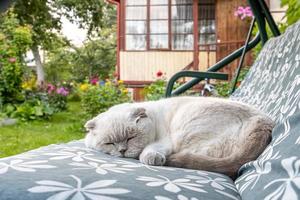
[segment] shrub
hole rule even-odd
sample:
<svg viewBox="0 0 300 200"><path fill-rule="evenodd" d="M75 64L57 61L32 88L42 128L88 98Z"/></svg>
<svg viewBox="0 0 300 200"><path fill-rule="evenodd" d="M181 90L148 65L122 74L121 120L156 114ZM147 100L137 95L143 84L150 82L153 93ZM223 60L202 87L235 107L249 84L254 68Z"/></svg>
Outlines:
<svg viewBox="0 0 300 200"><path fill-rule="evenodd" d="M20 26L18 21L13 14L9 13L5 16L0 19L0 105L13 102L19 102L23 100L23 97L21 93L22 89L21 85L22 81L22 76L23 72L22 67L22 58L32 43L31 36L31 29L26 26Z"/></svg>
<svg viewBox="0 0 300 200"><path fill-rule="evenodd" d="M217 92L218 96L225 97L226 97L230 96L230 92L233 86L233 82L234 80L230 81L232 82L220 82L216 84L215 89ZM241 85L239 84L243 81L247 74L249 70L249 68L242 68L237 82L236 89Z"/></svg>
<svg viewBox="0 0 300 200"><path fill-rule="evenodd" d="M23 121L42 119L46 118L47 119L55 112L48 102L48 98L47 93L37 92L28 91L24 91L24 96L26 100L22 103L16 104L9 103L4 105L3 110L3 112L7 118L8 117L18 118Z"/></svg>
<svg viewBox="0 0 300 200"><path fill-rule="evenodd" d="M66 88L62 86L58 87L54 85L50 84L49 83L47 89L49 105L54 109L54 112L58 112L63 111L67 109L67 97L69 93L69 90Z"/></svg>
<svg viewBox="0 0 300 200"><path fill-rule="evenodd" d="M145 96L145 100L151 101L154 100L158 100L165 97L166 90L167 84L168 83L165 76L166 74L159 70L160 71L156 72L156 80L151 84L145 87L144 92ZM175 83L174 85L174 89L175 89L181 85L179 83Z"/></svg>
<svg viewBox="0 0 300 200"><path fill-rule="evenodd" d="M12 111L11 117L18 118L22 120L22 121L26 121L40 119L48 119L54 112L53 108L51 108L50 104L47 103L43 101L36 99L32 100L26 101L25 102L19 105L16 105L16 109L13 113Z"/></svg>
<svg viewBox="0 0 300 200"><path fill-rule="evenodd" d="M81 105L84 112L87 117L91 117L103 112L104 112L109 108L114 105L126 102L128 102L130 99L129 95L127 90L122 82L122 81L117 82L115 81L110 81L108 80L105 84L97 85L83 84L79 86L81 90Z"/></svg>
<svg viewBox="0 0 300 200"><path fill-rule="evenodd" d="M167 81L164 79L157 79L156 81L149 85L145 87L144 91L145 95L145 98L147 101L152 100L158 100L164 97L166 90Z"/></svg>

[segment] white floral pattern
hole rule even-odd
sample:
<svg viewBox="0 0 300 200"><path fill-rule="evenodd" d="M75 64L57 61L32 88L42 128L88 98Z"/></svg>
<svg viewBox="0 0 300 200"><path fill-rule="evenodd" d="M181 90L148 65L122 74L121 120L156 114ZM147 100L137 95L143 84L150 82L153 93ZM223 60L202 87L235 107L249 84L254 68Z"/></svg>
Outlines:
<svg viewBox="0 0 300 200"><path fill-rule="evenodd" d="M208 184L214 189L214 191L226 196L230 199L239 200L240 198L239 196L233 195L229 193L228 194L228 190L232 190L235 195L237 192L237 191L236 187L229 182L228 181L224 176L220 175L217 174L217 176L213 178L213 176L209 176L209 172L203 172L199 171L198 173L197 171L197 175L189 175L185 177L191 179L197 180L195 182L203 185Z"/></svg>
<svg viewBox="0 0 300 200"><path fill-rule="evenodd" d="M111 196L129 193L130 191L126 189L120 188L115 188L107 187L116 183L116 180L100 180L89 184L84 186L81 180L77 177L73 175L69 175L76 181L76 185L71 185L61 182L50 180L44 180L35 182L40 185L32 188L28 189L29 192L36 193L42 193L57 192L48 198L48 200L66 200L73 195L72 200L83 200L88 199L97 200L101 199L102 200L115 200L119 199Z"/></svg>
<svg viewBox="0 0 300 200"><path fill-rule="evenodd" d="M83 141L60 145L52 145L33 151L16 156L0 159L0 172L6 176L0 176L0 200L5 199L6 195L10 195L16 193L11 199L30 199L34 200L45 199L53 200L58 199L66 200L81 199L105 199L109 200L116 199L170 199L187 200L210 199L210 195L215 199L230 200L235 195L237 200L239 197L238 193L231 188L235 187L230 178L216 173L205 172L176 168L152 166L141 164L138 160L117 158L93 150L85 149ZM112 185L101 188L89 189L89 185L103 183L100 181L115 181ZM8 186L15 183L15 177L18 181L18 190ZM214 181L220 184L219 189L220 193L216 194L214 186L219 186ZM201 176L202 178L211 181L197 182L201 180L196 176ZM118 194L118 191L130 191L130 192ZM149 191L147 196L143 191ZM11 168L13 173L8 173ZM104 191L114 191L110 193ZM69 176L65 174L74 174ZM109 189L118 189L116 191Z"/></svg>
<svg viewBox="0 0 300 200"><path fill-rule="evenodd" d="M77 149L73 148L63 148L65 149L57 152L51 153L46 153L43 155L54 156L49 159L52 160L59 160L68 159L72 159L72 161L81 162L88 160L105 163L106 161L98 159L95 159L91 157L91 156L95 155L92 153L88 153L84 151L78 151Z"/></svg>
<svg viewBox="0 0 300 200"><path fill-rule="evenodd" d="M78 168L73 168L76 169L95 169L96 173L101 174L103 175L108 173L110 170L110 172L121 173L126 173L126 171L133 171L133 169L131 168L127 168L118 166L117 164L113 164L109 163L101 164L94 162L90 162L86 163L71 163L69 164Z"/></svg>
<svg viewBox="0 0 300 200"><path fill-rule="evenodd" d="M182 189L180 188L185 188L193 191L205 193L208 192L204 190L200 187L204 187L202 185L194 183L192 183L190 179L184 178L177 179L173 180L171 180L164 176L158 175L159 178L143 176L138 177L137 180L148 182L148 183L145 184L150 187L154 187L163 186L163 188L167 191L174 193L177 193L181 191Z"/></svg>
<svg viewBox="0 0 300 200"><path fill-rule="evenodd" d="M232 95L232 99L245 102L254 105L265 112L276 121L279 127L276 127L273 132L273 139L271 143L258 159L243 166L240 170L241 175L235 183L243 199L252 199L252 193L258 190L263 193L260 199L300 199L300 195L299 191L293 193L288 185L283 184L278 187L274 186L277 181L282 179L275 176L283 175L279 169L280 161L284 169L287 169L287 159L296 153L294 145L300 144L300 127L296 128L298 123L296 119L300 109L300 21L287 30L285 34L277 38L273 38L267 42L245 80L237 91ZM291 194L297 194L293 196L287 196L286 190ZM275 180L269 180L271 176Z"/></svg>
<svg viewBox="0 0 300 200"><path fill-rule="evenodd" d="M289 116L293 115L300 106L299 102L300 100L300 63L299 59L300 55L300 21L286 30L286 33L279 37L270 39L265 45L255 62L245 80L231 97L232 99L244 102L255 106L265 112L277 122L282 122Z"/></svg>
<svg viewBox="0 0 300 200"><path fill-rule="evenodd" d="M177 198L179 200L200 200L198 198L194 197L189 198L183 195L178 195ZM164 196L155 196L155 199L158 200L175 200Z"/></svg>
<svg viewBox="0 0 300 200"><path fill-rule="evenodd" d="M299 199L298 196L296 189L299 190L300 188L300 160L295 157L291 157L289 158L281 160L281 164L284 169L288 175L288 177L286 178L280 178L272 181L263 188L266 189L272 185L277 183L277 189L264 198L266 200L279 200L284 199L295 200Z"/></svg>
<svg viewBox="0 0 300 200"><path fill-rule="evenodd" d="M175 168L171 168L158 166L147 165L142 163L131 162L126 160L118 160L114 162L114 163L118 164L122 164L122 167L133 168L141 168L139 167L145 168L149 170L159 172L157 171L163 170L172 171L176 171L176 169Z"/></svg>
<svg viewBox="0 0 300 200"><path fill-rule="evenodd" d="M12 169L17 171L26 172L36 172L36 169L46 169L57 168L54 166L44 164L48 162L47 160L33 161L28 161L24 162L23 160L19 159L15 160L12 160L8 162L10 163L0 162L0 174L2 174L7 173L9 169Z"/></svg>

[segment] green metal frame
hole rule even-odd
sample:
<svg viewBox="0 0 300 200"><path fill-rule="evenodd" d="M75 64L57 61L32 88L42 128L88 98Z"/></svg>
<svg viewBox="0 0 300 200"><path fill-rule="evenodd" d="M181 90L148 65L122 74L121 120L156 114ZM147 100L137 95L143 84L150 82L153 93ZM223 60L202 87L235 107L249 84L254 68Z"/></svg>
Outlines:
<svg viewBox="0 0 300 200"><path fill-rule="evenodd" d="M261 41L263 46L267 42L268 38L266 27L266 23L268 23L272 33L275 37L280 35L280 32L264 0L248 0L249 6L251 7L256 23L258 27L259 31L255 37L250 41L247 39L244 46L236 50L212 66L206 72L184 71L179 72L174 75L171 78L168 83L165 96L168 97L178 95L186 91L203 80L207 78L212 79L220 79L225 78L225 74L215 73L217 71L221 69L236 59L240 57L244 58L245 53L252 49ZM193 79L186 83L182 85L172 92L174 84L178 79L184 77L194 77ZM252 28L250 28L248 35L250 40L250 36L252 33ZM236 81L239 76L236 77Z"/></svg>

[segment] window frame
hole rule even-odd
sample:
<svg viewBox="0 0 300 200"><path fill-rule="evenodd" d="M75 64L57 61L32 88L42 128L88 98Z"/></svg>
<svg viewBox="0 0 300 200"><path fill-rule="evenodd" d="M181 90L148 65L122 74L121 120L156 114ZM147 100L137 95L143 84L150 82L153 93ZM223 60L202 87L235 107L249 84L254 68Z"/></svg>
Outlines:
<svg viewBox="0 0 300 200"><path fill-rule="evenodd" d="M193 33L173 33L172 30L172 6L177 5L172 3L172 0L167 0L168 5L164 4L160 4L150 5L151 0L146 0L147 2L145 6L146 6L146 18L145 20L131 19L127 21L146 21L146 33L133 33L127 34L126 32L126 20L127 22L126 15L127 10L126 8L127 6L132 7L142 7L142 5L127 5L127 0L125 0L123 6L123 27L124 32L123 30L124 35L123 37L124 51L131 52L135 52L158 51L163 51L186 52L192 52L195 50L193 45L192 49L181 50L177 49L172 49L173 47L173 35L193 35L194 37L194 30ZM146 48L142 50L134 49L127 50L126 39L126 35L145 35L146 39L146 45L145 43ZM167 6L168 8L168 18L166 19L159 19L151 20L150 17L151 13L150 8L152 6ZM166 35L168 36L167 43L168 43L167 48L151 48L150 45L150 35ZM153 21L159 21L161 20L167 20L168 22L168 33L159 33L151 34L150 29L150 22ZM216 20L216 1L213 2L215 3L204 3L198 2L198 7L200 6L213 5L215 6L215 14L214 12L215 17L213 20L215 20L215 26L217 25ZM200 19L200 15L197 20L198 26L198 37L200 40L200 35L207 35L208 33L201 33L199 31L201 26L199 25ZM216 39L217 37L217 30L216 32L217 27L215 27L215 31L214 33L210 33L208 34L215 34ZM207 51L200 48L199 47L199 51L203 51L205 52ZM216 51L216 49L212 50L211 48L210 51ZM198 47L200 43L200 41L199 40L198 43ZM191 5L189 4L181 4L184 5ZM212 19L207 18L206 20L210 20ZM193 14L193 20L194 18L194 13ZM199 7L197 10L198 10L199 13ZM185 20L183 19L178 19L181 20ZM194 23L193 26L195 27ZM192 42L195 43L195 41Z"/></svg>

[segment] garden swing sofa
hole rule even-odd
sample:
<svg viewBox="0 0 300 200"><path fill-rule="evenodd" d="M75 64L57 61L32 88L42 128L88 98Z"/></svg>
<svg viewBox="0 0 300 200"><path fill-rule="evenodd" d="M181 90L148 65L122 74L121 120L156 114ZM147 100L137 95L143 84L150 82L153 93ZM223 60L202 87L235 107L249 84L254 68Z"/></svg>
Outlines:
<svg viewBox="0 0 300 200"><path fill-rule="evenodd" d="M239 175L235 182L225 175L205 171L165 167L146 166L135 160L112 157L85 147L82 140L70 142L66 144L52 145L10 157L0 159L0 200L10 199L14 200L23 199L38 200L47 199L51 200L78 199L106 200L119 199L132 200L136 199L177 200L192 200L267 199L285 199L289 200L300 199L300 21L287 29L285 33L281 35L263 0L248 0L254 14L260 33L250 41L250 35L244 46L211 67L208 72L180 72L170 79L166 96L178 95L206 78L225 79L227 75L216 72L231 61L241 56L260 42L264 45L259 55L242 84L229 98L248 103L258 107L275 120L277 124L273 131L273 137L270 144L258 159L243 165L239 171ZM195 78L173 91L172 86L177 79L184 76ZM266 28L267 22L275 38L268 39Z"/></svg>

